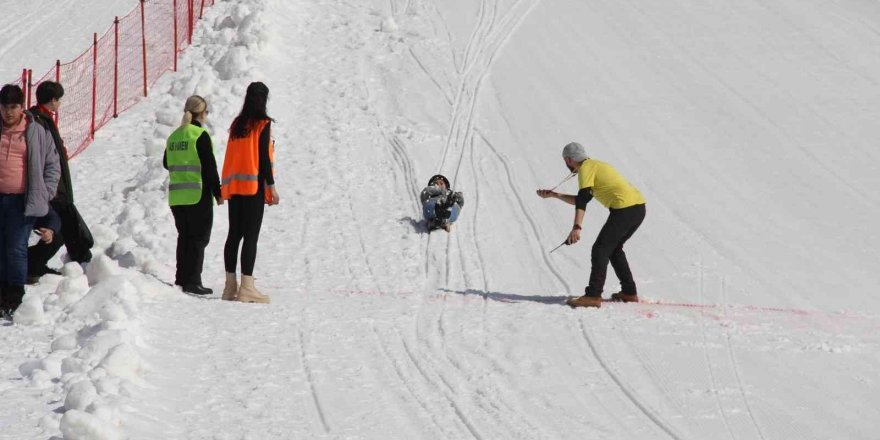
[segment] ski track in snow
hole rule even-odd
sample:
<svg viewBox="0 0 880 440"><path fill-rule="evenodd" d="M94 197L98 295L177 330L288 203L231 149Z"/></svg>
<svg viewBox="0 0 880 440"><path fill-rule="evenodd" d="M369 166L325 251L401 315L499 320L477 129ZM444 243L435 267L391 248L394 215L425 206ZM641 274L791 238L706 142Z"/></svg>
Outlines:
<svg viewBox="0 0 880 440"><path fill-rule="evenodd" d="M556 169L522 164L505 134L520 121L512 113L486 114L492 104L480 97L491 89L503 100L493 68L509 53L529 17L559 5L535 0L323 2L268 0L229 0L212 10L181 62L181 69L158 82L153 97L106 127L92 148L72 164L106 170L106 187L93 193L82 174L75 176L103 257L82 276L72 272L29 290L30 325L0 325L0 336L10 347L0 358L7 381L0 383L0 438L181 438L204 439L263 438L659 438L871 438L867 424L832 425L853 414L873 420L878 317L868 307L864 313L737 305L721 269L699 262L695 303L611 304L599 310L568 310L552 292L574 293L562 267L581 266L580 256L549 257L543 244L548 216L531 208L526 174ZM238 110L244 85L255 79L265 80L273 91L269 111L277 120L279 187L283 204L266 209L257 265L258 286L274 298L271 306L247 305L189 297L163 285L173 272L173 225L164 202L167 174L157 161L167 135L177 122L181 100L194 91L209 96L212 130L222 157L224 128ZM651 36L681 52L696 74L733 97L813 162L819 157L731 81L676 41L641 5L591 5L596 15L626 12L633 23L648 23ZM466 189L468 202L452 233L423 231L419 193L426 177L439 171L452 177L455 189ZM690 231L703 249L714 250L758 280L763 272L727 247L727 240L696 222L694 213L672 204L660 210L668 224ZM823 55L872 85L876 83L779 8L756 4L794 29ZM206 261L205 284L222 287L224 210L220 207ZM836 185L876 204L842 171L819 164ZM847 133L818 107L806 106L803 111L838 135ZM742 63L795 102L800 99L743 59ZM59 303L82 297L81 315L72 314ZM109 339L132 339L113 348L131 357L110 356ZM736 20L747 20L750 8L728 6ZM833 369L837 390L815 380ZM804 366L796 371L775 367L779 360ZM63 286L85 283L90 278L90 293ZM824 402L845 392L852 396L835 405ZM722 284L717 294L706 286L715 278ZM498 222L506 214L519 221ZM112 301L94 304L103 294ZM105 291L116 281L119 292Z"/></svg>

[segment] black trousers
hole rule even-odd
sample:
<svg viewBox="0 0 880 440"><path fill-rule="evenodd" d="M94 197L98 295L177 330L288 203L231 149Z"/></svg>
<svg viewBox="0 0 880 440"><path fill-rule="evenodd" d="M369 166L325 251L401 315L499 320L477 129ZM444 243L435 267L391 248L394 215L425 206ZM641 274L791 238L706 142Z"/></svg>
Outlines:
<svg viewBox="0 0 880 440"><path fill-rule="evenodd" d="M204 251L210 240L213 221L213 197L207 193L203 193L202 197L196 205L172 206L171 208L178 234L176 256L177 262L175 278L175 284L180 285L194 284L201 285L201 274L203 269Z"/></svg>
<svg viewBox="0 0 880 440"><path fill-rule="evenodd" d="M38 277L46 274L48 269L47 264L50 259L57 253L64 244L64 236L63 234L64 228L62 227L61 231L56 231L53 237L53 241L47 244L41 240L34 245L28 248L28 276L34 276Z"/></svg>
<svg viewBox="0 0 880 440"><path fill-rule="evenodd" d="M239 247L242 241L241 258L241 271L242 275L252 276L255 264L258 240L265 207L264 193L261 186L256 195L250 196L235 195L230 198L228 210L229 216L229 230L224 249L224 257L225 269L227 273L235 273Z"/></svg>
<svg viewBox="0 0 880 440"><path fill-rule="evenodd" d="M621 284L622 292L628 294L637 294L637 289L623 247L626 242L636 231L644 220L646 213L645 205L641 204L621 209L611 209L609 216L592 247L591 256L591 270L589 284L585 290L585 296L600 297L603 291L606 278L608 262L610 262Z"/></svg>
<svg viewBox="0 0 880 440"><path fill-rule="evenodd" d="M90 237L87 241L80 237L80 229L85 225L80 225L81 219L74 205L66 202L52 201L51 206L58 215L61 222L61 231L55 231L52 243L47 244L42 241L28 248L28 276L41 276L46 273L48 261L58 252L63 245L67 248L68 255L73 262L84 263L90 261L92 256L90 251L90 247L94 244Z"/></svg>

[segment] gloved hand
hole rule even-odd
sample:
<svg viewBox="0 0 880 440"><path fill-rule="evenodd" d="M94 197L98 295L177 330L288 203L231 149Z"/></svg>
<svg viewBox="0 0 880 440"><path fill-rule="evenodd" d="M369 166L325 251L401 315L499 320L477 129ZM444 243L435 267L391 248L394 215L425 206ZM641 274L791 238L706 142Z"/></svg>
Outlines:
<svg viewBox="0 0 880 440"><path fill-rule="evenodd" d="M449 204L458 204L460 208L461 207L463 206L464 202L463 196L461 192L454 192L450 198L453 201Z"/></svg>

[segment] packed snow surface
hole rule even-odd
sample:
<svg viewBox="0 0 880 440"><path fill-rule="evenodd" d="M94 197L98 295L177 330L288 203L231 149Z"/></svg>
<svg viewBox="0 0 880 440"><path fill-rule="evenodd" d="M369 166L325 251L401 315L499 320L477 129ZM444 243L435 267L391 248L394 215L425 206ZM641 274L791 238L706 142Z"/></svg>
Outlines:
<svg viewBox="0 0 880 440"><path fill-rule="evenodd" d="M0 439L388 439L576 439L784 439L874 439L880 415L880 305L876 218L880 215L880 148L880 5L856 0L683 1L509 0L226 0L208 10L179 66L154 85L149 98L102 129L89 149L71 163L78 205L96 237L95 259L84 269L60 256L50 263L64 270L29 288L13 322L0 323ZM195 92L209 99L211 131L219 159L248 83L257 79L270 86L280 206L266 208L255 274L258 288L273 298L270 306L219 301L224 279L222 249L228 225L225 206L217 207L203 278L216 295L196 299L172 287L176 233L167 203L167 173L160 165L166 138L179 122L184 99ZM573 207L537 197L534 190L551 187L568 175L559 152L570 140L582 143L591 157L613 164L647 198L647 220L625 248L645 303L572 310L561 304L567 296L581 295L588 276L590 247L608 212L594 201L588 206L581 243L547 253L568 235ZM79 43L57 43L50 54L31 48L86 31L107 12L110 2L45 1L25 35L22 15L3 14L0 26L8 37L0 46L4 72L13 79L22 62L36 65L78 52ZM453 232L425 233L417 193L438 172L446 175L467 200ZM610 268L605 297L619 288ZM570 180L559 189L574 194L578 187Z"/></svg>

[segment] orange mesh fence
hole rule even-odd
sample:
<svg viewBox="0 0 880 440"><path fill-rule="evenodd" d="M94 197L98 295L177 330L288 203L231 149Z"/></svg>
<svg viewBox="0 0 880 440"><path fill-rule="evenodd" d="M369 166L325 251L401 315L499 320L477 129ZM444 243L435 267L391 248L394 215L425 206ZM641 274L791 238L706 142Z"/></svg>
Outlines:
<svg viewBox="0 0 880 440"><path fill-rule="evenodd" d="M123 18L117 18L103 35L94 34L92 45L72 61L64 63L60 62L40 77L34 77L32 71L24 69L22 76L8 83L21 85L26 91L28 106L36 104L35 91L40 82L49 80L61 82L65 91L63 103L56 117L69 157L73 157L82 152L93 141L95 132L112 119L131 107L148 95L149 89L167 70L176 70L178 54L190 44L195 25L208 7L214 5L214 0L140 0L139 5Z"/></svg>

